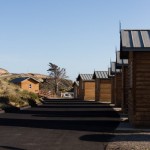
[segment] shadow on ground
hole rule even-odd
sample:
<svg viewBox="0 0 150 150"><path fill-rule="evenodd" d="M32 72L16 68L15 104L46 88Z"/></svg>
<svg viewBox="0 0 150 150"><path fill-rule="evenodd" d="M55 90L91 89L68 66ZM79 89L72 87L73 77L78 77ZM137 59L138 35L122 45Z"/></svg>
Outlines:
<svg viewBox="0 0 150 150"><path fill-rule="evenodd" d="M104 106L101 106L99 103L91 102L75 101L75 102L72 100L47 100L45 104L42 106L40 106L35 109L32 108L27 110L20 110L22 111L16 110L13 113L10 111L8 111L12 113L5 114L2 118L0 115L0 126L8 126L25 127L40 128L53 129L70 130L87 131L102 132L106 131L108 132L112 132L116 129L120 122L118 121L103 121L99 119L102 117L108 117L119 118L120 116L117 112L112 109L113 110L107 111L90 111L88 106L87 105L91 107L89 108L95 108L96 103L98 105L100 110L101 107L104 108ZM72 107L69 107L69 109L73 107L73 106L73 104L77 105L75 104L78 102L79 108L81 107L85 109L84 111L79 110L73 111L68 111L68 106L71 103ZM57 101L57 105L55 104L57 106L50 107ZM51 108L56 109L56 111L51 111ZM111 108L110 106L106 105L106 108ZM93 116L94 120L91 119ZM61 108L61 111L58 109Z"/></svg>
<svg viewBox="0 0 150 150"><path fill-rule="evenodd" d="M101 142L115 142L130 141L135 141L142 142L140 141L150 142L150 135L146 134L138 134L128 133L124 134L121 133L117 134L97 134L85 135L80 137L80 140L85 141Z"/></svg>
<svg viewBox="0 0 150 150"><path fill-rule="evenodd" d="M25 149L13 147L7 146L0 146L0 149L13 150L25 150Z"/></svg>

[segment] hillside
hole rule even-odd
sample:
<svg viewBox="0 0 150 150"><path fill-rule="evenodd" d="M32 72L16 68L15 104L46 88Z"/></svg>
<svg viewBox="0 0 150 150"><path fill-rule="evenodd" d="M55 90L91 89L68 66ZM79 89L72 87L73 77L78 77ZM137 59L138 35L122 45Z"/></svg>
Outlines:
<svg viewBox="0 0 150 150"><path fill-rule="evenodd" d="M9 74L9 73L6 69L0 68L0 75L2 75Z"/></svg>
<svg viewBox="0 0 150 150"><path fill-rule="evenodd" d="M55 83L53 79L46 75L41 74L27 73L16 74L14 73L9 73L1 75L0 76L0 96L2 100L2 97L7 97L7 99L11 99L7 96L10 95L12 96L10 97L17 97L17 96L22 90L17 86L9 82L12 80L12 79L20 77L30 77L34 78L39 81L40 81L40 94L41 96L50 97L55 95L54 90L55 92ZM67 79L63 79L59 81L58 88L59 92L58 94L63 91L68 91L72 89L72 81ZM15 105L13 102L15 100L11 100L11 103L14 105L19 106L20 100L19 101L18 103L17 101ZM26 105L27 103L23 101L21 105ZM51 93L51 95L47 95L49 94L50 91Z"/></svg>
<svg viewBox="0 0 150 150"><path fill-rule="evenodd" d="M33 103L37 104L35 103L40 103L40 101L37 95L33 93L31 93L27 91L23 90L18 86L10 82L10 80L16 77L18 77L18 75L10 74L8 74L4 76L0 76L0 108L5 109L12 107L21 107L33 104Z"/></svg>
<svg viewBox="0 0 150 150"><path fill-rule="evenodd" d="M4 80L0 80L0 108L6 109L4 108L9 107L21 107L25 106L35 103L40 103L39 99L36 94L28 92L29 91L25 91L20 88L19 87Z"/></svg>

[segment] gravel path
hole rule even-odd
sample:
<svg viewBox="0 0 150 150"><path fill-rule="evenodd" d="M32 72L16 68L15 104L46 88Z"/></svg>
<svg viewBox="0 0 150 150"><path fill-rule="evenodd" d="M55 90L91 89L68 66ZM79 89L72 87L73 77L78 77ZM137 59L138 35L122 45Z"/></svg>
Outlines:
<svg viewBox="0 0 150 150"><path fill-rule="evenodd" d="M115 133L113 138L110 141L106 148L106 150L150 150L150 133L117 133L117 134Z"/></svg>

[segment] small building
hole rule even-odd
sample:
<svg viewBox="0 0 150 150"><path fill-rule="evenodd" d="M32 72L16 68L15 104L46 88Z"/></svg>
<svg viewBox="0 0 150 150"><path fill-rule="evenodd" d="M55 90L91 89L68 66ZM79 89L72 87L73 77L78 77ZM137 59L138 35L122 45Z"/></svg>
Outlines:
<svg viewBox="0 0 150 150"><path fill-rule="evenodd" d="M79 81L75 81L73 84L74 94L74 98L77 99L79 98Z"/></svg>
<svg viewBox="0 0 150 150"><path fill-rule="evenodd" d="M115 106L120 107L121 107L122 94L121 90L122 91L121 87L122 89L122 81L121 76L122 78L121 70L120 69L116 69L116 62L111 62L111 75L114 75L114 77L112 77L113 83L113 89L112 94L113 92L113 98L112 102L114 102Z"/></svg>
<svg viewBox="0 0 150 150"><path fill-rule="evenodd" d="M114 78L115 80L114 75L112 68L111 66L109 69L108 67L108 77L110 78L111 82L111 103L114 104L115 102L115 82Z"/></svg>
<svg viewBox="0 0 150 150"><path fill-rule="evenodd" d="M27 90L27 91L35 93L39 93L39 81L33 78L29 77L19 77L21 78L16 78L11 81L13 83L18 85L19 87L20 85L20 88L24 89L22 90Z"/></svg>
<svg viewBox="0 0 150 150"><path fill-rule="evenodd" d="M77 81L79 81L79 98L83 100L95 100L95 80L92 79L93 75L94 74L79 74L77 78Z"/></svg>
<svg viewBox="0 0 150 150"><path fill-rule="evenodd" d="M94 80L95 78L95 99L96 101L105 102L111 102L111 80L108 76L108 71L94 71L93 78Z"/></svg>
<svg viewBox="0 0 150 150"><path fill-rule="evenodd" d="M130 123L134 126L139 126L146 127L144 126L150 127L150 30L121 30L120 35L120 53L121 59L123 59L127 58L128 60L128 80L129 88L128 92L129 98L128 111L129 119Z"/></svg>
<svg viewBox="0 0 150 150"><path fill-rule="evenodd" d="M128 59L121 59L120 56L120 51L117 51L116 54L116 69L121 69L121 73L122 71L121 76L122 74L121 80L122 84L120 85L122 85L121 90L122 93L120 94L122 95L121 102L121 106L123 113L127 113L128 109L128 88L129 90L128 81Z"/></svg>

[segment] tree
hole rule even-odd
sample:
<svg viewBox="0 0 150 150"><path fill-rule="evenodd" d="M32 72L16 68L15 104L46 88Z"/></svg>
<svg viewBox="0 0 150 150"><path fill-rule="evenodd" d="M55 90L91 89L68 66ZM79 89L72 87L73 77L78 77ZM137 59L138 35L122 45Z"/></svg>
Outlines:
<svg viewBox="0 0 150 150"><path fill-rule="evenodd" d="M58 94L58 85L61 80L67 78L66 74L66 70L63 68L61 68L56 65L52 63L49 63L49 69L47 71L49 72L49 76L54 79L55 83L55 93Z"/></svg>

